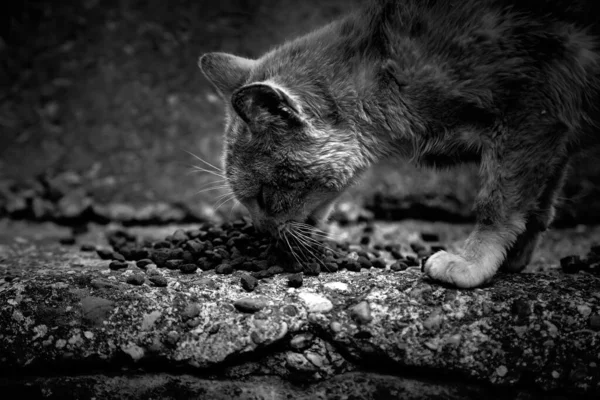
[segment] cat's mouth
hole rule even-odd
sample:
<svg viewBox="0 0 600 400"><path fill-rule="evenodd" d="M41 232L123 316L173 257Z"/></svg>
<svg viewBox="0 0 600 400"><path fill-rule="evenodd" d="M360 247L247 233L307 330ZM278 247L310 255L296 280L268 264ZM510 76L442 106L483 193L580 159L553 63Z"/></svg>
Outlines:
<svg viewBox="0 0 600 400"><path fill-rule="evenodd" d="M273 215L265 212L263 207L260 207L256 201L247 201L243 203L249 211L253 220L255 226L258 230L269 234L275 238L281 237L284 231L291 229L303 228L307 230L313 230L318 231L323 229L328 217L332 210L337 196L329 196L325 199L321 199L318 203L306 204L300 207Z"/></svg>

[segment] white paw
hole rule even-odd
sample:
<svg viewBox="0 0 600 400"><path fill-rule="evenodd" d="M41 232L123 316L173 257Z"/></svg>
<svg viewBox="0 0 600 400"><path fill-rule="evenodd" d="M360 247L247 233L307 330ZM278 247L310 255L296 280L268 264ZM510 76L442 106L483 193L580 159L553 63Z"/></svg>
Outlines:
<svg viewBox="0 0 600 400"><path fill-rule="evenodd" d="M476 264L471 263L459 255L452 254L445 251L439 251L428 258L424 266L423 271L432 279L461 288L472 288L480 286L485 283L488 279L484 276L485 270Z"/></svg>

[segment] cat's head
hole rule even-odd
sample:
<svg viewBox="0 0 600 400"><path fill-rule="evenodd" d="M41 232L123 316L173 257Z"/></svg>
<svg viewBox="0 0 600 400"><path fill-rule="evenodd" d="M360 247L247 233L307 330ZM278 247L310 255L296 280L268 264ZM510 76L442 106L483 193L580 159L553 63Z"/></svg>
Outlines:
<svg viewBox="0 0 600 400"><path fill-rule="evenodd" d="M225 132L224 167L228 181L238 201L248 209L256 226L277 236L289 224L300 223L314 226L320 224L328 215L336 199L368 165L367 156L355 129L339 114L339 106L331 91L319 76L321 72L297 59L293 60L277 54L269 54L257 61L222 53L209 53L200 57L199 66L205 75L218 91L225 102L227 115Z"/></svg>

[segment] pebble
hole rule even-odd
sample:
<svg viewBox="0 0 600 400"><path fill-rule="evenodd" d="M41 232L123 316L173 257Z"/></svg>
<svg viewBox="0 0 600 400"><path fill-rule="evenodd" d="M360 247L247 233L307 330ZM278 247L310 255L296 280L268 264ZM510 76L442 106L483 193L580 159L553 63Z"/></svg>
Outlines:
<svg viewBox="0 0 600 400"><path fill-rule="evenodd" d="M247 274L243 274L241 277L240 282L243 289L249 292L253 291L257 286L258 284L258 279L257 279L251 275Z"/></svg>
<svg viewBox="0 0 600 400"><path fill-rule="evenodd" d="M120 285L116 283L106 279L98 278L96 279L92 279L90 283L91 286L97 289L108 288L115 288L119 286Z"/></svg>
<svg viewBox="0 0 600 400"><path fill-rule="evenodd" d="M196 272L198 268L199 267L195 264L183 264L179 266L180 271L185 274L191 274Z"/></svg>
<svg viewBox="0 0 600 400"><path fill-rule="evenodd" d="M331 301L325 297L321 295L309 292L302 292L298 294L300 299L304 302L307 308L308 312L317 313L325 313L330 311L333 309L333 305Z"/></svg>
<svg viewBox="0 0 600 400"><path fill-rule="evenodd" d="M160 287L166 287L168 283L166 278L164 276L160 275L153 275L148 278L155 286Z"/></svg>
<svg viewBox="0 0 600 400"><path fill-rule="evenodd" d="M234 307L238 310L242 312L249 313L253 313L257 312L261 310L267 306L267 302L262 298L244 297L234 302Z"/></svg>
<svg viewBox="0 0 600 400"><path fill-rule="evenodd" d="M423 322L423 326L425 329L432 330L436 330L442 327L443 319L444 319L443 314L440 310L434 310L427 319Z"/></svg>
<svg viewBox="0 0 600 400"><path fill-rule="evenodd" d="M349 291L349 287L348 284L341 282L329 282L324 284L324 287L328 289L340 291L345 292Z"/></svg>
<svg viewBox="0 0 600 400"><path fill-rule="evenodd" d="M295 273L297 274L292 274L288 276L288 286L294 288L298 288L302 286L303 282L303 274L301 273Z"/></svg>
<svg viewBox="0 0 600 400"><path fill-rule="evenodd" d="M126 280L127 283L138 286L143 284L145 280L145 276L142 274L134 274L129 276L128 276Z"/></svg>
<svg viewBox="0 0 600 400"><path fill-rule="evenodd" d="M284 314L285 314L291 317L298 315L298 309L293 305L285 305L282 310Z"/></svg>
<svg viewBox="0 0 600 400"><path fill-rule="evenodd" d="M192 319L196 317L200 314L201 310L199 306L197 304L193 303L187 305L182 313L182 316L186 319Z"/></svg>
<svg viewBox="0 0 600 400"><path fill-rule="evenodd" d="M119 261L115 260L115 261L110 262L109 267L112 270L119 270L128 268L128 263L124 261Z"/></svg>
<svg viewBox="0 0 600 400"><path fill-rule="evenodd" d="M340 332L342 329L342 324L336 321L332 321L330 324L330 329L334 332Z"/></svg>
<svg viewBox="0 0 600 400"><path fill-rule="evenodd" d="M496 374L501 377L503 377L507 374L508 370L506 366L502 365L496 369Z"/></svg>
<svg viewBox="0 0 600 400"><path fill-rule="evenodd" d="M350 310L350 316L355 322L365 324L371 322L373 318L371 314L370 306L367 301L363 301L353 306Z"/></svg>
<svg viewBox="0 0 600 400"><path fill-rule="evenodd" d="M293 337L290 341L290 346L295 350L300 352L304 350L309 347L310 347L315 336L311 333L300 333Z"/></svg>

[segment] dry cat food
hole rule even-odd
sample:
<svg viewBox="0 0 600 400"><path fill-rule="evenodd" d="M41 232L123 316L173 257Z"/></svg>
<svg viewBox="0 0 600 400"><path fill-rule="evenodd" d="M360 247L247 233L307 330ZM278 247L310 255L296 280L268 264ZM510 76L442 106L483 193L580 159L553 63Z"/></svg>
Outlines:
<svg viewBox="0 0 600 400"><path fill-rule="evenodd" d="M179 230L159 241L143 240L125 230L118 230L108 233L108 239L113 250L98 249L97 254L103 259L111 260L109 267L114 270L125 269L131 264L127 261L134 261L139 269L145 270L150 267L177 270L185 274L195 273L199 270L204 271L213 270L218 274L230 274L234 271L246 271L240 282L244 290L253 291L259 279L285 272L291 272L289 284L292 288L302 286L302 275L313 276L342 269L354 271L372 268L385 268L390 262L386 262L383 252L392 260L390 267L393 271L402 271L410 267L420 266L420 258L428 256L432 250L423 244L411 246L418 252L418 257L403 254L400 245L386 245L374 243L369 239L369 245L364 245L318 240L314 238L305 238L292 244L291 239L286 242L278 244L270 237L257 232L248 220L244 219L218 225L205 223L196 229L186 230ZM363 237L371 237L374 228L368 224L363 233ZM293 252L289 251L288 245L292 246ZM139 282L132 279L132 284Z"/></svg>

